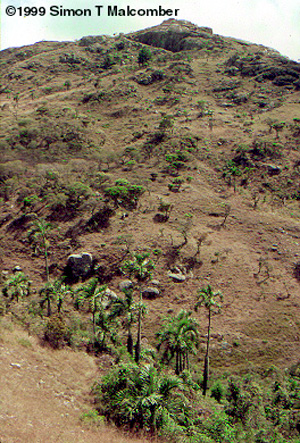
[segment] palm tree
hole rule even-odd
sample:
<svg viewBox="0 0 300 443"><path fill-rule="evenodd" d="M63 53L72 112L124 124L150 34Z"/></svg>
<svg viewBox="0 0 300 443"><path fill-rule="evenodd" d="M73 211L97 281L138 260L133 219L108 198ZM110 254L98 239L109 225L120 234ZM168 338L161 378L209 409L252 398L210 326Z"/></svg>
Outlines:
<svg viewBox="0 0 300 443"><path fill-rule="evenodd" d="M122 268L125 273L127 273L131 277L135 277L137 280L139 291L140 297L139 301L138 320L138 324L137 341L135 347L135 360L138 364L140 360L141 348L141 338L142 318L143 310L144 306L142 302L142 295L141 284L149 279L155 266L153 262L149 257L150 253L135 253L132 259L125 262Z"/></svg>
<svg viewBox="0 0 300 443"><path fill-rule="evenodd" d="M31 229L29 232L28 236L34 247L34 251L36 252L41 249L43 253L45 261L46 281L49 282L49 262L48 257L49 241L47 237L47 232L51 229L51 225L42 218L39 217L34 213L29 214L34 218Z"/></svg>
<svg viewBox="0 0 300 443"><path fill-rule="evenodd" d="M165 318L165 323L156 335L158 342L157 347L159 351L162 346L164 347L163 360L169 363L175 356L176 359L176 367L175 372L177 376L184 370L189 368L189 354L196 354L196 350L199 342L198 322L191 316L191 312L183 310L175 317L169 317Z"/></svg>
<svg viewBox="0 0 300 443"><path fill-rule="evenodd" d="M101 299L98 303L98 308L95 314L94 338L94 345L96 350L102 350L106 348L106 342L107 336L110 341L114 344L118 343L116 328L114 326L113 320L110 316L109 312L104 309Z"/></svg>
<svg viewBox="0 0 300 443"><path fill-rule="evenodd" d="M212 314L220 313L221 309L221 304L223 300L223 296L220 291L214 292L213 291L210 285L206 287L199 290L197 296L197 301L194 308L196 312L200 306L204 306L208 313L208 328L206 350L205 359L204 363L203 380L203 395L206 395L208 381L209 371L209 348L210 342L211 322L211 318Z"/></svg>
<svg viewBox="0 0 300 443"><path fill-rule="evenodd" d="M52 314L52 309L51 304L53 301L56 302L57 312L59 314L61 310L62 304L67 293L71 293L71 288L63 282L63 278L52 282L48 281L43 288L39 291L41 297L40 304L41 308L43 308L44 304L47 303L47 315L49 318Z"/></svg>
<svg viewBox="0 0 300 443"><path fill-rule="evenodd" d="M131 331L132 326L137 320L138 304L134 302L133 295L133 289L124 290L125 298L119 297L110 303L110 317L114 319L118 317L123 317L123 325L127 330L127 350L130 355L133 355L133 344L132 329Z"/></svg>
<svg viewBox="0 0 300 443"><path fill-rule="evenodd" d="M98 311L103 310L102 301L104 294L107 289L107 285L100 285L99 287L99 282L97 277L93 277L95 278L90 279L87 283L82 285L78 288L76 292L77 296L76 296L74 304L76 309L78 309L85 304L87 300L89 304L89 310L92 314L92 321L94 338L96 334L96 315Z"/></svg>

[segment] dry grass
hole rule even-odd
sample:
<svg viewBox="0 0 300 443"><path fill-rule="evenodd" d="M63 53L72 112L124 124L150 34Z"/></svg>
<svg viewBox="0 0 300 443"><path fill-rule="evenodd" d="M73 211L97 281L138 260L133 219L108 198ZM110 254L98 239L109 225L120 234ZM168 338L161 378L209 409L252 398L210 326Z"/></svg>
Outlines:
<svg viewBox="0 0 300 443"><path fill-rule="evenodd" d="M0 382L1 386L0 401L0 437L2 443L44 443L48 442L71 443L89 442L118 443L142 443L150 440L142 438L128 437L117 430L106 425L81 420L82 416L92 409L90 390L93 383L100 375L96 359L84 353L65 350L54 351L48 348L41 347L35 337L30 336L7 318L2 318L0 326Z"/></svg>

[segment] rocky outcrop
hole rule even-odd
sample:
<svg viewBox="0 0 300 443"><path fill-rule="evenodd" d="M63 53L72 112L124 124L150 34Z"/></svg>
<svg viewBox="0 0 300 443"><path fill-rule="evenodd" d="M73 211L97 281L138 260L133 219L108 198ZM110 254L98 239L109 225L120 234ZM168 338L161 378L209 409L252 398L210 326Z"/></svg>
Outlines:
<svg viewBox="0 0 300 443"><path fill-rule="evenodd" d="M205 27L199 27L189 21L170 19L165 21L161 24L147 29L130 34L127 34L127 38L152 46L165 49L173 52L177 52L186 50L207 48L214 47L216 43L221 41L220 36L216 39L211 28Z"/></svg>

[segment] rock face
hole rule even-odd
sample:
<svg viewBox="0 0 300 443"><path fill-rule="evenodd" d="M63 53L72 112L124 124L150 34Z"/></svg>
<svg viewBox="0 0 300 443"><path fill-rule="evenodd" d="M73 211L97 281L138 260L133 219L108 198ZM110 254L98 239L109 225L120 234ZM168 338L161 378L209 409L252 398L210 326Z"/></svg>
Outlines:
<svg viewBox="0 0 300 443"><path fill-rule="evenodd" d="M127 37L131 39L145 44L175 52L186 50L208 48L210 40L214 38L212 29L207 27L199 27L188 21L182 20L168 19L161 24L132 34L127 34Z"/></svg>
<svg viewBox="0 0 300 443"><path fill-rule="evenodd" d="M84 253L76 254L72 254L68 257L67 262L67 266L70 272L70 273L74 278L85 277L91 272L92 268L92 256L90 253L82 252Z"/></svg>

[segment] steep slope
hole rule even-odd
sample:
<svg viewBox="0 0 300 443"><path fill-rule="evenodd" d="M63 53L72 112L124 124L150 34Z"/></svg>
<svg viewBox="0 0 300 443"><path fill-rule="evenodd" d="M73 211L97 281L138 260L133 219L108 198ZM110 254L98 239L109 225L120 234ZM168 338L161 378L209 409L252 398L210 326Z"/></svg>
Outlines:
<svg viewBox="0 0 300 443"><path fill-rule="evenodd" d="M148 251L156 264L154 277L159 280L160 297L146 301L148 309L143 331L145 340L153 344L156 331L163 318L182 309L193 309L197 289L210 284L223 292L225 300L222 314L214 319L212 344L211 367L216 373L230 367L234 371L243 371L250 365L267 367L273 364L285 367L298 361L300 333L299 308L299 172L300 158L299 151L300 65L265 47L216 35L210 28L200 28L188 22L170 20L159 26L128 35L84 37L75 43L40 42L32 46L1 51L1 94L0 173L1 193L0 240L2 284L15 266L19 264L32 281L34 306L38 305L38 292L46 280L43 252L32 233L32 213L52 224L48 236L51 279L62 276L69 253L86 251L93 255L95 272L114 292L119 293L119 283L124 277L118 268L128 251ZM111 188L116 184L120 186L143 186L145 192L137 199L113 198ZM15 305L14 315L42 334L25 307ZM141 48L151 49L149 64L138 63ZM169 277L169 270L180 269L184 276L180 284ZM70 303L62 307L66 321L75 323ZM206 315L200 311L201 332L205 341ZM162 200L172 211L166 216L160 208ZM202 363L203 355L201 351L195 364ZM82 337L76 344L81 347L85 344Z"/></svg>

